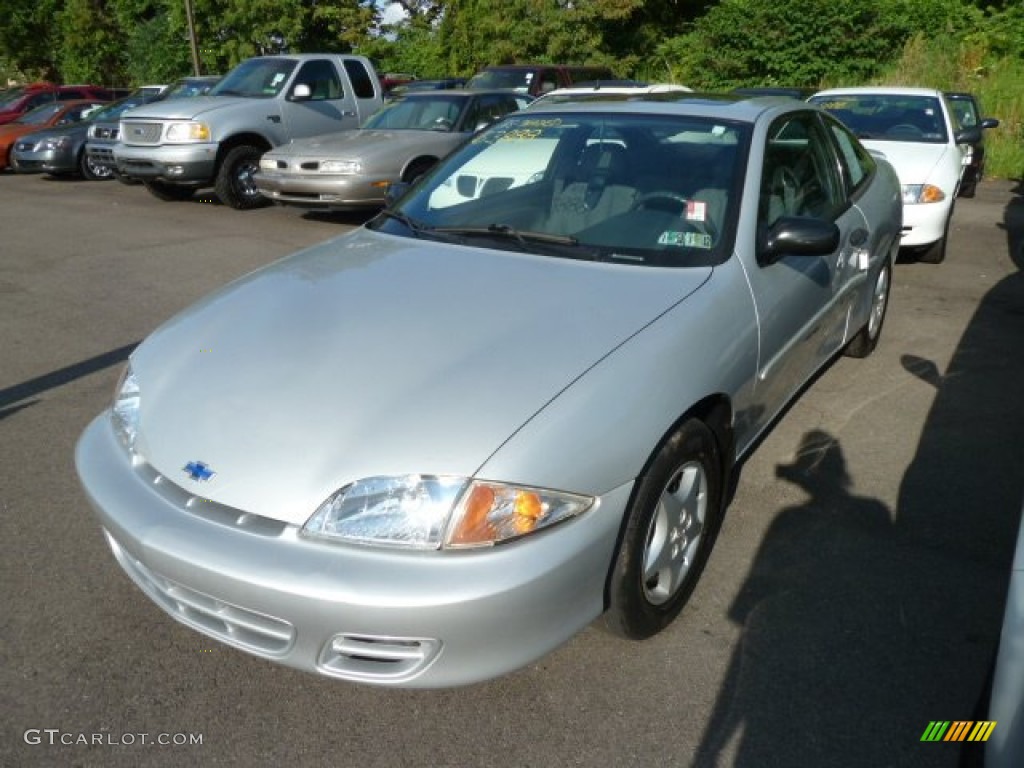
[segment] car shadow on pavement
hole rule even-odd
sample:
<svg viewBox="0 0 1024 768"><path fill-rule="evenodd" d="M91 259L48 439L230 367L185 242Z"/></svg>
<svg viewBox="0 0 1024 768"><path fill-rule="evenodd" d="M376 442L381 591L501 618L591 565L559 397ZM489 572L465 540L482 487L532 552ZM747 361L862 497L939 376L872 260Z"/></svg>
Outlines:
<svg viewBox="0 0 1024 768"><path fill-rule="evenodd" d="M750 768L769 766L956 766L962 755L959 744L921 742L930 720L973 720L999 635L1024 485L1024 412L1017 397L1024 375L1024 189L1018 188L1003 213L1007 250L1016 269L993 286L981 300L944 371L935 362L905 353L901 360L904 370L937 389L914 455L901 482L896 508L852 491L840 440L821 430L805 433L793 463L776 467L776 477L801 487L808 500L778 512L727 615L743 629L692 765Z"/></svg>
<svg viewBox="0 0 1024 768"><path fill-rule="evenodd" d="M42 393L64 385L99 371L126 361L139 342L137 341L61 368L0 390L0 420L34 404L39 401L22 402Z"/></svg>

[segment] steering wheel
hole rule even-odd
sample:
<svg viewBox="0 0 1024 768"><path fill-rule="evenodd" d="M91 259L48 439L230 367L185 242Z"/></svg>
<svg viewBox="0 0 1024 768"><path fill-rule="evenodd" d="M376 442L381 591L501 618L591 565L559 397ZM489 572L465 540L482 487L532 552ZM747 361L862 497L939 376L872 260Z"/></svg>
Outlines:
<svg viewBox="0 0 1024 768"><path fill-rule="evenodd" d="M898 124L893 126L892 126L886 130L886 135L902 135L910 137L919 137L924 135L924 131L918 126L911 124Z"/></svg>
<svg viewBox="0 0 1024 768"><path fill-rule="evenodd" d="M636 210L647 207L666 209L666 205L647 205L654 201L658 201L662 203L668 203L668 209L673 212L684 210L689 200L681 194L668 190L657 190L641 194L634 202L632 208Z"/></svg>
<svg viewBox="0 0 1024 768"><path fill-rule="evenodd" d="M670 190L655 190L639 196L633 203L632 210L651 208L666 210L672 213L685 214L689 203L695 202L681 194ZM692 230L710 236L713 240L717 240L718 234L715 226L705 210L703 219L692 219L684 217L686 225ZM652 201L656 205L649 205Z"/></svg>

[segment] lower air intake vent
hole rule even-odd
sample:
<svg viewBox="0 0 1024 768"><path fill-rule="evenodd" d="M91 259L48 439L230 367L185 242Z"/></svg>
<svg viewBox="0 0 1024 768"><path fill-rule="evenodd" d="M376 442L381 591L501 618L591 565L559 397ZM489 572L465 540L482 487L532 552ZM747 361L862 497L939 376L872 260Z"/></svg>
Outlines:
<svg viewBox="0 0 1024 768"><path fill-rule="evenodd" d="M321 671L330 675L355 680L384 682L389 681L398 682L410 679L423 672L438 656L442 645L440 640L427 638L380 637L374 636L341 634L334 637L323 647L318 664Z"/></svg>

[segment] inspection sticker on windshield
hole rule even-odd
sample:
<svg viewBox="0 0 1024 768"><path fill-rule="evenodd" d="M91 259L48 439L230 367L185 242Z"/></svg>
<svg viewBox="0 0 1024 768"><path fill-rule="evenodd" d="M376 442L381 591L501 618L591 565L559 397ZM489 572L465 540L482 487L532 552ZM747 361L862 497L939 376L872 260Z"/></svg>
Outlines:
<svg viewBox="0 0 1024 768"><path fill-rule="evenodd" d="M671 245L707 249L712 248L712 237L708 234L702 233L673 231L669 230L662 233L658 239L658 244L663 245Z"/></svg>
<svg viewBox="0 0 1024 768"><path fill-rule="evenodd" d="M705 201L689 200L686 204L685 219L688 221L694 221L703 222L706 218L707 205Z"/></svg>

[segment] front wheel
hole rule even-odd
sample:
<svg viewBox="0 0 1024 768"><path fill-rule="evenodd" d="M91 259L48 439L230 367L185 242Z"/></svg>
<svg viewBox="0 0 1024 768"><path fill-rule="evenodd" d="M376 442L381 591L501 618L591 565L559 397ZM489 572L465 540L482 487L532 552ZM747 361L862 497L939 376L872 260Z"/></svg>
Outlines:
<svg viewBox="0 0 1024 768"><path fill-rule="evenodd" d="M723 475L719 449L713 433L702 421L691 419L682 424L661 447L637 482L625 523L625 531L609 579L609 608L605 615L605 624L613 632L631 639L644 639L661 631L677 616L690 597L708 558L718 531L721 515Z"/></svg>
<svg viewBox="0 0 1024 768"><path fill-rule="evenodd" d="M80 155L79 160L79 170L82 177L87 180L110 180L113 176L112 170L106 165L96 163L94 158L83 150Z"/></svg>
<svg viewBox="0 0 1024 768"><path fill-rule="evenodd" d="M937 264L941 263L945 260L948 237L953 211L952 206L944 223L942 238L923 249L917 257L920 262L931 264Z"/></svg>
<svg viewBox="0 0 1024 768"><path fill-rule="evenodd" d="M215 182L215 191L221 202L236 210L247 210L267 205L270 201L259 192L255 184L253 176L258 171L260 158L263 152L255 146L242 145L233 148L227 152L218 170Z"/></svg>
<svg viewBox="0 0 1024 768"><path fill-rule="evenodd" d="M857 358L864 358L870 355L877 346L880 336L887 309L891 287L892 265L892 259L887 257L880 269L873 284L869 314L867 322L850 341L843 351L846 356Z"/></svg>

